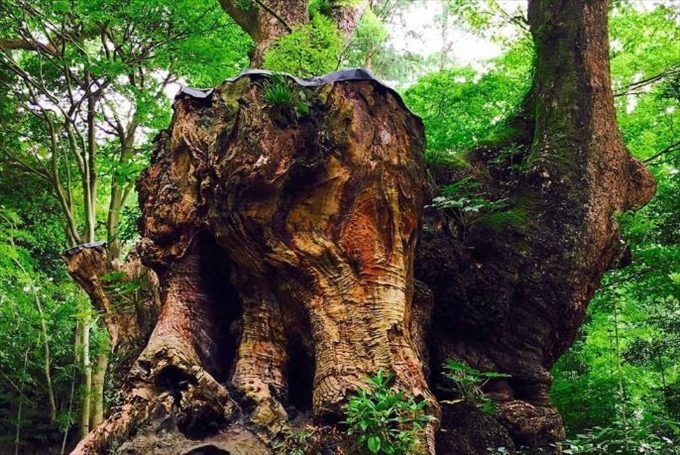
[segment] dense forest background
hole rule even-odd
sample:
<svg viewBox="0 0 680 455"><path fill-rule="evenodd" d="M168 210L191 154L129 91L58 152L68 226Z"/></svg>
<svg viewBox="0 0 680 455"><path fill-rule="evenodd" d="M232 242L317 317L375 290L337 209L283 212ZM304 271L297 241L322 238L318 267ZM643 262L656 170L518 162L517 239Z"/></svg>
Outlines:
<svg viewBox="0 0 680 455"><path fill-rule="evenodd" d="M248 67L251 39L211 0L83 0L39 2L0 0L0 393L0 453L65 452L100 419L117 394L106 371L109 340L103 322L66 270L61 253L81 243L103 241L114 244L118 259L124 258L136 240L138 208L134 182L150 158L155 135L170 123L172 96L180 85L211 87ZM632 260L606 276L589 309L588 319L575 345L556 365L551 395L565 421L568 453L677 453L680 436L680 175L680 124L680 8L676 2L615 1L610 12L611 66L619 125L630 152L647 163L658 181L657 195L643 210L619 215ZM310 21L278 41L264 59L264 68L306 77L349 67L366 67L397 89L410 109L423 118L427 139L426 160L432 165L459 161L461 154L487 139L519 104L529 85L533 51L520 2L488 0L410 1L371 0L348 41L329 18L327 1L317 0L310 5ZM455 47L480 42L500 50L499 57L461 65ZM488 208L469 200L475 197L458 191L459 223L472 223ZM120 283L111 275L110 290L131 301L144 289ZM419 53L403 43L424 42L435 31L441 38L438 49L423 45ZM418 15L431 15L429 30L418 30L409 24ZM103 29L83 37L93 24L107 24ZM54 43L40 41L53 32L62 38ZM2 38L19 36L24 42Z"/></svg>

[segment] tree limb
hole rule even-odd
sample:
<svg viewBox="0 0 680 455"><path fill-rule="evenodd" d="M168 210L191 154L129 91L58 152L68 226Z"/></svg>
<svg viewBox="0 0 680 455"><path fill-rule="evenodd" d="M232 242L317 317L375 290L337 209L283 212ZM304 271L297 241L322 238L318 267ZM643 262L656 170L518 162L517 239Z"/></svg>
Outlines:
<svg viewBox="0 0 680 455"><path fill-rule="evenodd" d="M652 156L644 160L645 164L655 160L664 155L671 152L680 151L680 141L670 144L670 145L658 152Z"/></svg>

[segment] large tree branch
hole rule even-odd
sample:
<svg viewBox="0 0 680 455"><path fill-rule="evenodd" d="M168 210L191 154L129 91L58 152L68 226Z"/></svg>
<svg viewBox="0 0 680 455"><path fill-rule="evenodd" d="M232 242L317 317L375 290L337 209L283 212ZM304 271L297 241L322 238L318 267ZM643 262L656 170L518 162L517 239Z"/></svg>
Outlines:
<svg viewBox="0 0 680 455"><path fill-rule="evenodd" d="M256 9L251 7L252 8L245 9L239 6L235 0L219 0L220 4L227 14L247 33L257 42L259 38L258 31L258 14Z"/></svg>
<svg viewBox="0 0 680 455"><path fill-rule="evenodd" d="M45 52L55 56L59 55L58 50L50 43L42 43L21 38L2 38L0 41L0 48L8 50L27 50Z"/></svg>
<svg viewBox="0 0 680 455"><path fill-rule="evenodd" d="M639 95L645 93L640 91L641 88L680 74L680 63L676 63L669 68L655 75L636 82L630 83L624 88L615 93L614 96L617 97L631 95Z"/></svg>

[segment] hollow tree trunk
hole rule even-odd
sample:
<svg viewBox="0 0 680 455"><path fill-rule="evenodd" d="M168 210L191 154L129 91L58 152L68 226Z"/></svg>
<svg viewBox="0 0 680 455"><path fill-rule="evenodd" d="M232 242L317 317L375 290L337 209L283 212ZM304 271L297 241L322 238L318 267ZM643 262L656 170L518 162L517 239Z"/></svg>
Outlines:
<svg viewBox="0 0 680 455"><path fill-rule="evenodd" d="M161 137L152 164L139 181L142 212L142 260L157 272L162 290L162 312L147 345L124 384L125 399L99 427L79 445L75 453L95 453L128 438L125 448L143 452L159 438L153 429L172 421L174 452L189 453L199 437L224 450L236 444L260 444L258 453L268 453L267 444L296 413L321 425L340 448L351 443L335 435L331 426L342 419L341 407L348 395L379 370L394 373L397 385L409 395L429 401L428 412L436 416L439 409L426 383L420 358L426 309L412 307L414 254L423 199L423 127L391 90L372 80L338 82L305 89L290 81L292 94L309 104L305 114L294 105L268 106L262 98L269 81L254 74L220 86L206 98L179 97L171 129ZM434 453L434 422L423 435L421 452ZM130 437L142 427L156 436Z"/></svg>
<svg viewBox="0 0 680 455"><path fill-rule="evenodd" d="M505 372L512 377L490 384L487 391L500 408L492 417L471 408L444 407L442 427L449 429L437 439L441 453L462 454L484 453L484 446L507 446L511 438L514 444L550 450L550 445L563 438L561 419L549 399L550 369L573 341L585 315L586 308L605 271L616 264L623 254L615 214L644 204L652 195L656 186L647 170L625 150L616 123L609 69L606 0L554 2L529 1L529 20L536 50L536 64L533 87L523 106L523 112L508 123L507 131L496 140L468 154L469 170L438 169L434 172L441 185L469 175L481 182L488 199L508 199L506 209L484 216L467 228L463 240L454 238L444 227L448 224L441 214L429 213L416 266L416 276L430 286L435 296L435 320L431 335L434 370L447 358L461 359L477 369ZM474 429L484 427L489 437Z"/></svg>

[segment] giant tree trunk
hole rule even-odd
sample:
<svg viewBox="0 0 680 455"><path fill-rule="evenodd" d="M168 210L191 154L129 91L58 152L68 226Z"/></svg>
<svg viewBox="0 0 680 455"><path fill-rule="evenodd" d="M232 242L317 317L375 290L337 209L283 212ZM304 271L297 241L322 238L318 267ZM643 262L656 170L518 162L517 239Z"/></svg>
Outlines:
<svg viewBox="0 0 680 455"><path fill-rule="evenodd" d="M571 343L603 273L621 258L616 213L644 204L655 190L649 173L627 153L616 127L608 66L607 0L530 1L530 21L537 54L533 88L523 104L522 112L508 122L507 133L468 155L469 168L431 170L436 182L443 185L467 175L480 181L482 196L507 200L507 207L487 214L456 234L446 213L427 209L421 221L421 209L427 202L422 123L409 113L396 93L373 80L343 80L318 86L299 86L290 79L290 103L268 104L264 95L272 81L256 73L222 84L213 91L180 93L171 128L160 136L150 167L139 180L142 239L138 249L143 263L154 270L160 283L160 315L151 335L134 338L146 345L121 382L121 400L105 421L77 446L75 453L98 453L118 447L124 453L270 453L272 439L286 426L315 425L323 447L309 447L310 453L351 453L351 442L342 429L342 406L349 394L380 369L395 374L396 385L409 395L428 401L427 412L439 418L438 400L449 398L440 365L449 357L463 361L480 370L493 370L512 375L491 382L485 391L497 403L498 411L485 415L474 403L442 404L441 418L432 423L419 441L418 453L487 454L487 448L525 446L553 451L552 445L564 436L559 416L549 401L550 367Z"/></svg>
<svg viewBox="0 0 680 455"><path fill-rule="evenodd" d="M413 263L424 190L423 135L421 122L406 110L397 94L372 79L344 81L304 89L289 81L296 104L268 106L262 96L271 82L264 76L249 75L223 85L205 97L179 96L171 129L161 137L151 168L139 179L142 210L142 260L156 271L160 280L162 311L155 329L125 384L125 398L108 419L78 446L77 453L96 453L141 428L172 422L176 451L187 450L197 444L190 439L212 437L214 446L228 450L237 431L250 445L253 439L264 447L295 414L307 414L316 423L335 424L343 418L341 408L347 396L379 369L395 374L396 385L412 396L429 401L428 411L436 416L439 408L428 388L422 368L422 334L411 337L427 315L413 309ZM143 452L156 442L145 436L130 439L125 447ZM423 435L422 451L434 453L434 422ZM350 446L338 436L337 447ZM298 108L303 101L309 109Z"/></svg>
<svg viewBox="0 0 680 455"><path fill-rule="evenodd" d="M533 87L524 102L522 112L508 122L507 129L494 141L468 154L469 170L438 169L434 173L442 185L467 174L483 184L483 194L490 199L508 198L507 208L484 216L467 229L462 240L449 234L445 217L434 212L427 217L415 275L429 285L435 294L435 323L431 333L434 368L449 357L461 360L480 370L500 371L511 375L510 379L494 381L487 389L500 408L492 420L478 412L461 413L455 406L445 408L442 426L450 429L439 437L440 452L460 455L483 453L483 445L507 445L508 437L517 445L548 448L563 437L562 421L549 399L550 371L556 360L571 345L584 319L586 308L605 271L616 265L623 255L615 214L644 204L654 193L655 185L648 171L625 150L616 123L608 61L607 0L586 0L563 2L533 1L529 2L529 20L537 54ZM487 428L489 439L470 429L481 423Z"/></svg>

